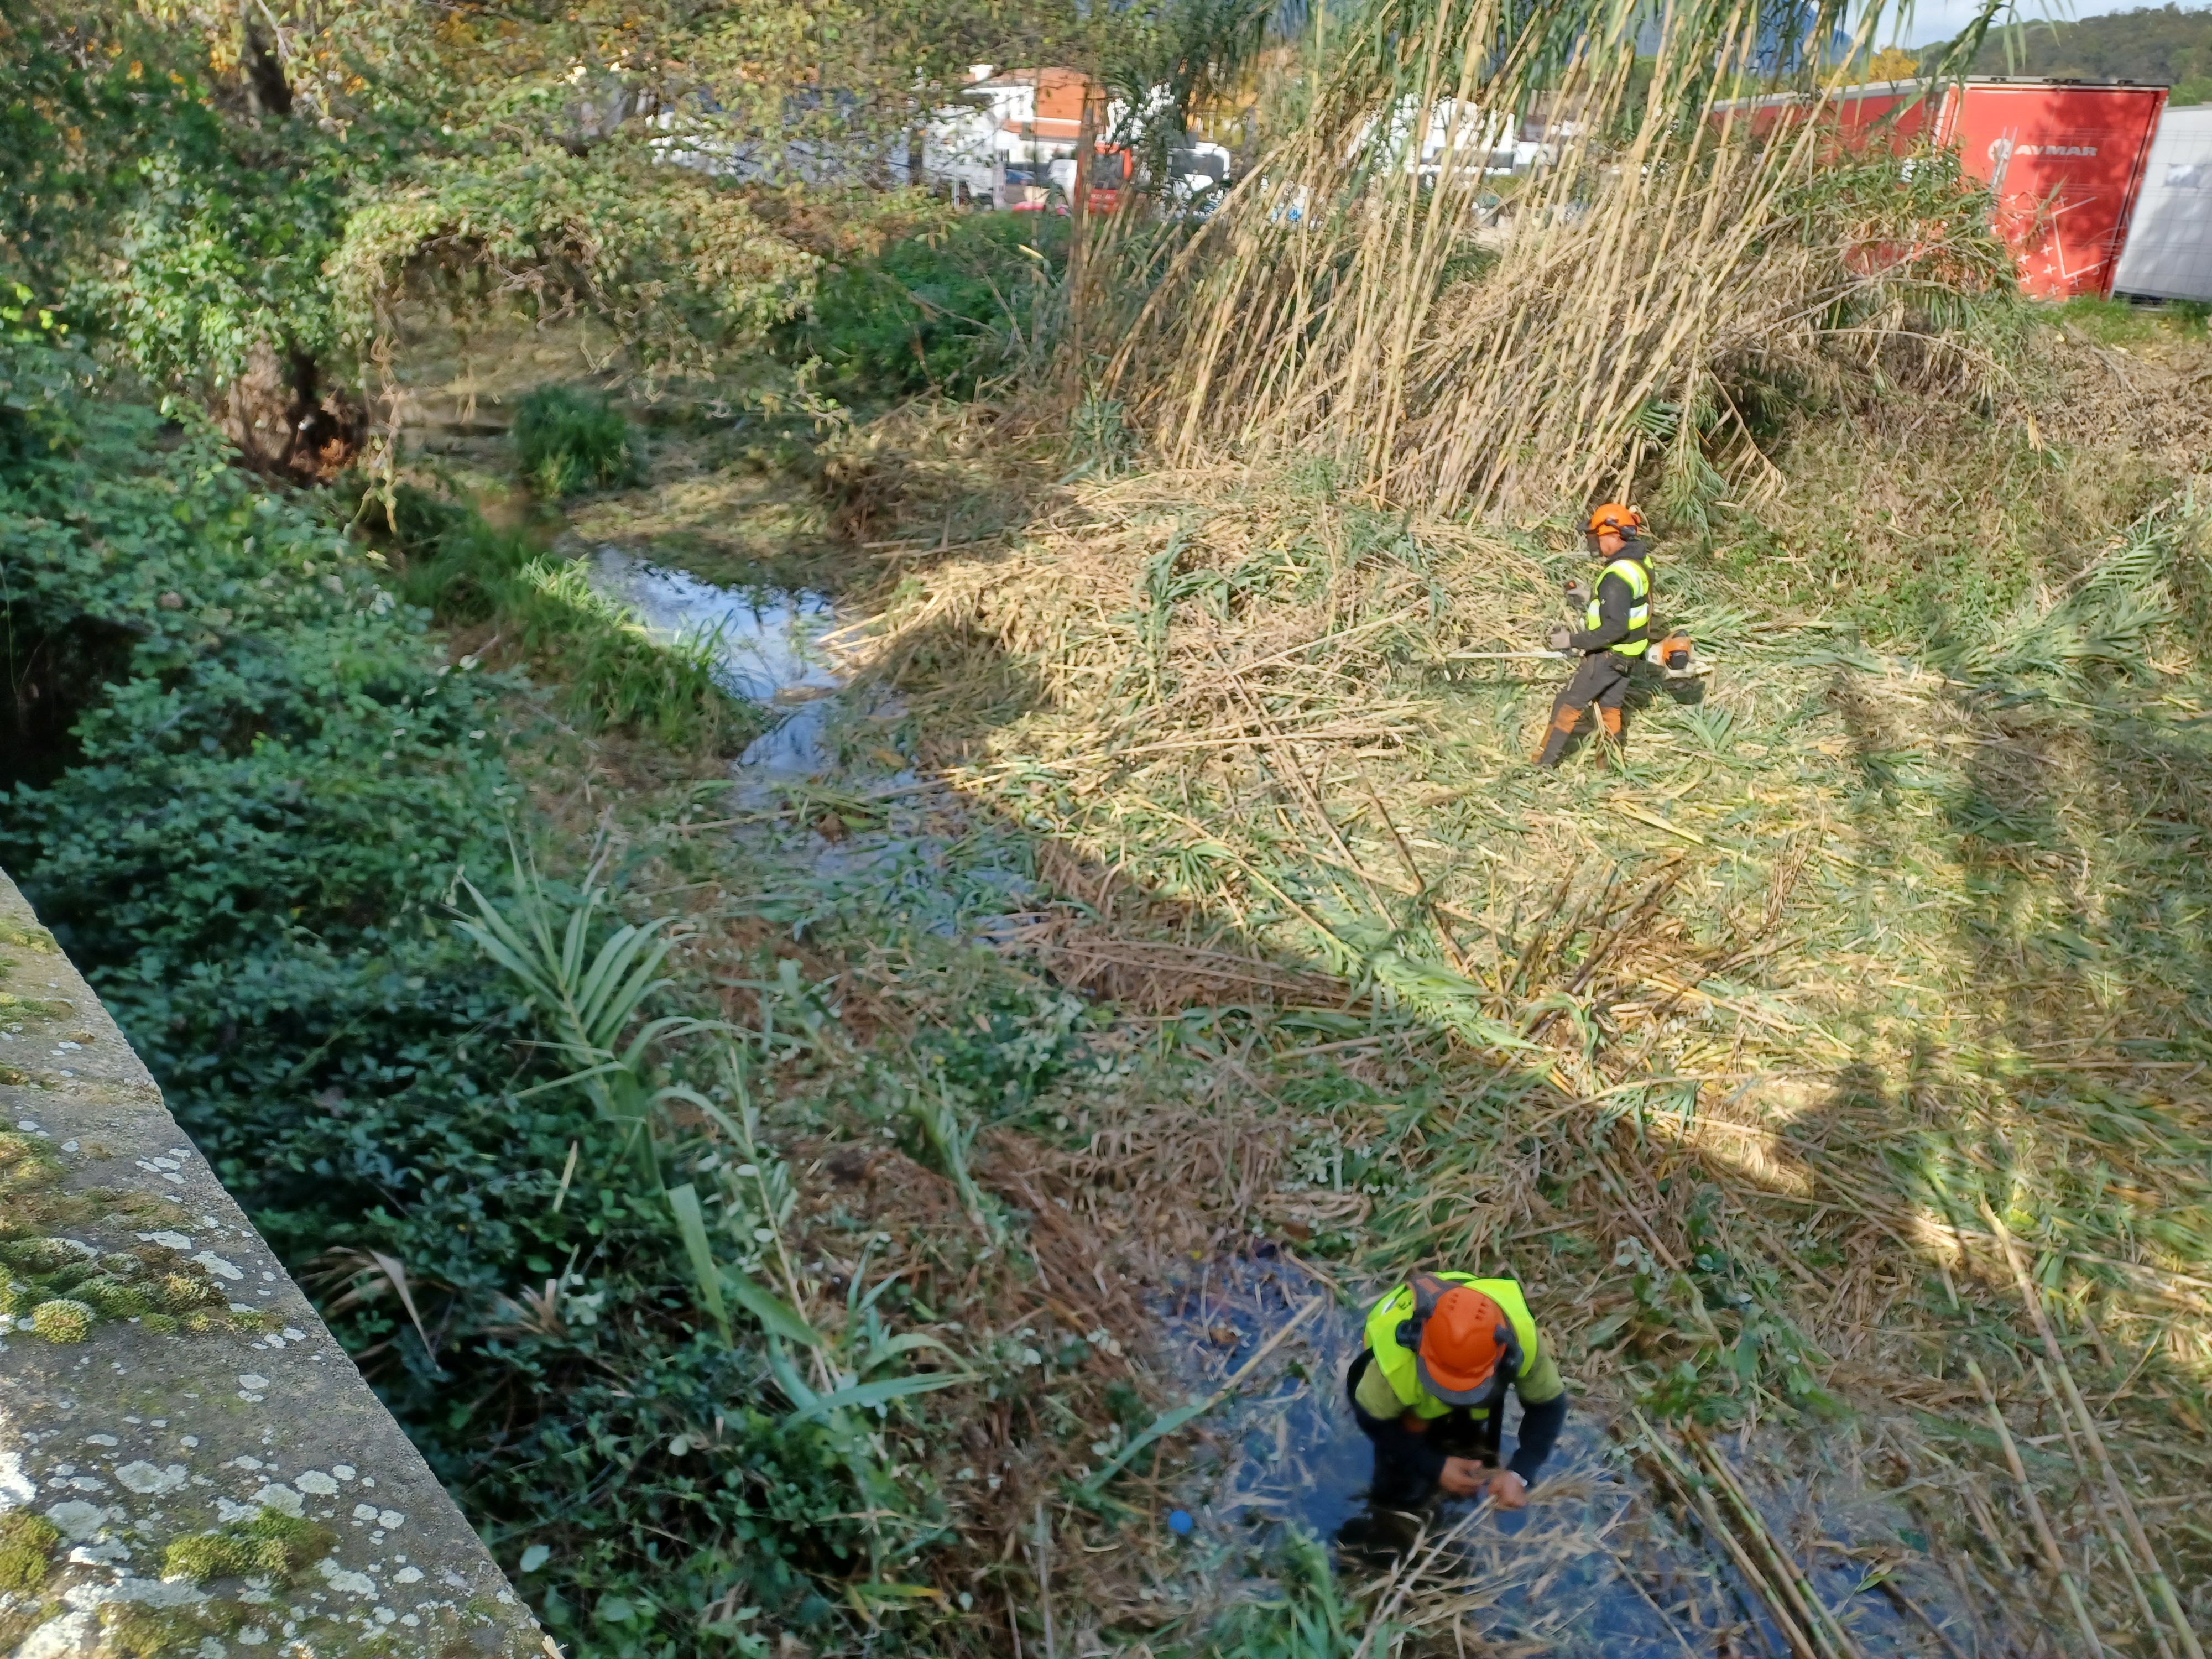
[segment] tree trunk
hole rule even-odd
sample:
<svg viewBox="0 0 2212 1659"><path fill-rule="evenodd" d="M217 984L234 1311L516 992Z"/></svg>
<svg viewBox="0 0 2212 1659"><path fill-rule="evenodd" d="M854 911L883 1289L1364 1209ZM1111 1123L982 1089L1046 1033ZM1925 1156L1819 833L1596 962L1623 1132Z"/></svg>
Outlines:
<svg viewBox="0 0 2212 1659"><path fill-rule="evenodd" d="M293 112L293 95L281 64L280 46L255 0L240 0L243 41L241 63L246 95L252 114L289 118Z"/></svg>

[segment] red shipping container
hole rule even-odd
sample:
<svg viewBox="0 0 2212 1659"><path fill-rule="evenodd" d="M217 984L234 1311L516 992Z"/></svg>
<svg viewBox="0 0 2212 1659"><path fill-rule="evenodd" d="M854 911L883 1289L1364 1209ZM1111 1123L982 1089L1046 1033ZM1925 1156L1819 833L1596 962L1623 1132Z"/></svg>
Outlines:
<svg viewBox="0 0 2212 1659"><path fill-rule="evenodd" d="M1833 135L1835 149L1856 157L1879 142L1900 154L1905 152L1927 128L1935 103L1923 82L1899 80L1832 88L1815 99L1796 93L1719 102L1715 106L1714 118L1723 124L1747 120L1753 133L1764 138L1785 120L1795 120L1817 109L1819 124Z"/></svg>
<svg viewBox="0 0 2212 1659"><path fill-rule="evenodd" d="M2082 294L2107 298L2166 93L2162 87L2075 85L2056 82L1977 81L1948 89L1937 127L1937 143L1959 148L1963 171L1990 184L1996 200L1995 225L2018 259L2022 289L2038 298L2063 299Z"/></svg>

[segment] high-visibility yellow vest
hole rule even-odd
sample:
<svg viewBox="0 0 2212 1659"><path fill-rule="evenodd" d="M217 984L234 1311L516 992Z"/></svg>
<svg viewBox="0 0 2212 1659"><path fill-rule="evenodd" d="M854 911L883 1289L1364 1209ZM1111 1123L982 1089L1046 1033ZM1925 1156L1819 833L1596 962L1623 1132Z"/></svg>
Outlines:
<svg viewBox="0 0 2212 1659"><path fill-rule="evenodd" d="M1374 1356L1372 1363L1389 1382L1401 1409L1427 1419L1442 1417L1456 1408L1425 1392L1417 1375L1418 1339L1413 1346L1401 1340L1401 1331L1413 1321L1416 1308L1415 1289L1409 1282L1377 1303L1365 1320L1365 1343ZM1516 1280L1480 1278L1464 1273L1443 1273L1430 1275L1449 1285L1466 1285L1490 1297L1504 1311L1519 1346L1524 1368L1535 1364L1538 1343L1537 1330ZM1488 1417L1486 1407L1467 1407L1478 1419Z"/></svg>
<svg viewBox="0 0 2212 1659"><path fill-rule="evenodd" d="M1633 601L1629 615L1629 629L1623 638L1610 647L1611 650L1626 655L1642 657L1648 645L1650 612L1648 602L1651 582L1650 569L1640 556L1625 555L1610 562L1600 577L1600 586L1605 577L1618 575L1629 584ZM1595 586L1586 609L1586 629L1595 631L1603 624L1597 590Z"/></svg>

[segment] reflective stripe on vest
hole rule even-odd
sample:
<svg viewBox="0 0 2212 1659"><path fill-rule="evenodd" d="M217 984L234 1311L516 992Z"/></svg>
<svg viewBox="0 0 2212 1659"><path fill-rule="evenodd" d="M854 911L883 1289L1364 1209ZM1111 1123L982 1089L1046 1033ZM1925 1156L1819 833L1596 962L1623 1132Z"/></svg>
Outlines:
<svg viewBox="0 0 2212 1659"><path fill-rule="evenodd" d="M1618 575L1629 584L1633 602L1628 617L1629 633L1608 648L1623 654L1642 656L1647 648L1650 612L1648 603L1651 579L1648 568L1638 557L1623 556L1610 562L1599 579L1601 586L1605 577ZM1586 628L1593 632L1603 624L1599 599L1595 589L1586 608Z"/></svg>
<svg viewBox="0 0 2212 1659"><path fill-rule="evenodd" d="M1414 1314L1415 1293L1410 1282L1381 1300L1369 1314L1365 1325L1366 1344L1403 1410L1425 1419L1440 1418L1455 1408L1425 1392L1416 1372L1417 1351L1398 1341L1398 1328ZM1535 1327L1517 1281L1504 1279L1487 1279L1459 1272L1431 1275L1449 1285L1466 1285L1489 1296L1505 1312L1522 1352L1524 1367L1534 1364L1538 1341ZM1487 1407L1468 1408L1474 1418L1487 1418Z"/></svg>

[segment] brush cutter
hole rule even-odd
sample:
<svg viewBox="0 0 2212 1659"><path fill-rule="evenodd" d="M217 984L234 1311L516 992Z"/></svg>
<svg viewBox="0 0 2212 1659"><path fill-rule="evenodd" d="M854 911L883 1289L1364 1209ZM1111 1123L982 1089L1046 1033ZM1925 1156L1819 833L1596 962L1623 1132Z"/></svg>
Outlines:
<svg viewBox="0 0 2212 1659"><path fill-rule="evenodd" d="M1642 659L1656 667L1668 680L1680 680L1709 675L1714 671L1711 662L1700 655L1687 635L1675 630L1648 648ZM1580 653L1574 652L1535 649L1514 651L1460 652L1447 653L1447 661L1506 660L1578 660Z"/></svg>

